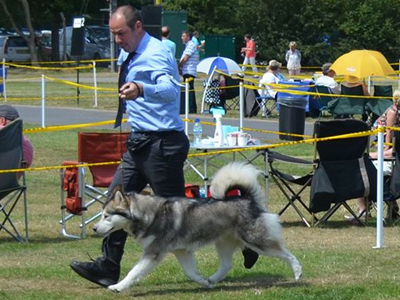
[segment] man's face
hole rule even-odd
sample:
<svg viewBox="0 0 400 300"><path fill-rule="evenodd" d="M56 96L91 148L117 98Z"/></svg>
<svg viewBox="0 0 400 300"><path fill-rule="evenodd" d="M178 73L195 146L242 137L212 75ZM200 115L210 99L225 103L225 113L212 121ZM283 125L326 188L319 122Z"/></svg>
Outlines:
<svg viewBox="0 0 400 300"><path fill-rule="evenodd" d="M142 31L143 31L141 22L137 20L134 30L127 26L124 16L119 14L111 17L109 24L110 30L114 35L115 41L121 48L130 53L136 50L139 43L142 37Z"/></svg>
<svg viewBox="0 0 400 300"><path fill-rule="evenodd" d="M190 40L190 39L189 35L186 33L182 33L181 39L184 45L185 44Z"/></svg>
<svg viewBox="0 0 400 300"><path fill-rule="evenodd" d="M333 77L336 75L335 71L331 69L330 71L329 69L328 76Z"/></svg>

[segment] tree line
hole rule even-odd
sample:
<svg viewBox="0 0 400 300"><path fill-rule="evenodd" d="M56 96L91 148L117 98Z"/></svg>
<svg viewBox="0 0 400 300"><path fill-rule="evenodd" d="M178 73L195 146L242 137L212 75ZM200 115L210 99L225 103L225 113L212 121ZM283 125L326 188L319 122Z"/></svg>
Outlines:
<svg viewBox="0 0 400 300"><path fill-rule="evenodd" d="M202 34L223 35L234 35L236 39L237 60L240 60L240 49L243 45L243 36L247 33L251 33L257 43L258 61L265 61L276 59L282 62L290 41L296 41L303 56L302 64L306 66L319 66L325 62L334 60L342 54L354 49L367 49L381 51L391 63L399 60L400 37L399 33L400 23L400 0L251 0L163 0L162 5L164 10L187 10L189 30L199 30ZM43 0L39 1L27 0L0 0L0 11L3 16L0 20L0 27L10 28L15 27L20 28L25 27L31 30L37 28L54 30L60 28L63 20L72 20L73 16L84 15L88 23L107 23L107 14L99 10L109 7L109 0ZM140 9L143 5L152 5L154 0L113 0L117 5L130 4Z"/></svg>

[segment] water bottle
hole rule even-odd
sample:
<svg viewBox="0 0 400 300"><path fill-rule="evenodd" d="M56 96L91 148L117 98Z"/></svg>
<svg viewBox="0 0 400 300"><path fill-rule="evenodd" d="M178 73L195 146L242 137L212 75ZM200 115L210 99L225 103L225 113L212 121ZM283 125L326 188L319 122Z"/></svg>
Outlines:
<svg viewBox="0 0 400 300"><path fill-rule="evenodd" d="M194 141L194 145L199 146L201 145L202 135L202 125L199 118L198 117L195 121L193 128Z"/></svg>
<svg viewBox="0 0 400 300"><path fill-rule="evenodd" d="M200 187L199 192L200 199L201 198L206 198L206 191L204 187Z"/></svg>

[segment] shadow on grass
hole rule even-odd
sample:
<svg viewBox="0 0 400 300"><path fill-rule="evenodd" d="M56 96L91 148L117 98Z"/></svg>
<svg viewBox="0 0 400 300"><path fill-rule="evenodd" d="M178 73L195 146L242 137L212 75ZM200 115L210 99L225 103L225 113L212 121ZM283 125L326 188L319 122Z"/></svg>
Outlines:
<svg viewBox="0 0 400 300"><path fill-rule="evenodd" d="M246 290L250 288L257 289L265 289L273 287L289 288L301 286L307 286L308 284L304 282L284 281L284 277L280 276L266 276L266 273L253 273L248 276L243 276L240 278L227 278L216 285L212 290L204 287L188 288L184 287L180 288L168 288L163 284L162 288L138 292L131 292L130 295L134 297L159 296L180 293L194 294L205 293L210 294L224 292L232 292Z"/></svg>
<svg viewBox="0 0 400 300"><path fill-rule="evenodd" d="M377 225L373 222L369 222L364 226L363 226L359 224L354 224L345 220L327 220L329 221L325 222L318 224L319 225L314 227L317 228L326 228L337 229L341 228L364 227L373 227ZM282 227L286 228L293 227L306 227L305 223L301 221L282 221ZM311 220L310 223L311 225Z"/></svg>

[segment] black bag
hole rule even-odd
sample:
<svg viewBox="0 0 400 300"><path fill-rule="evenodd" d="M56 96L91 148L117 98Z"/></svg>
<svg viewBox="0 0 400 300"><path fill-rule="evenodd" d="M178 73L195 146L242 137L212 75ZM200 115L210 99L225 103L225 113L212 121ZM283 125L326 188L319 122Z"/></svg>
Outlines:
<svg viewBox="0 0 400 300"><path fill-rule="evenodd" d="M148 144L151 142L151 138L147 135L145 134L132 132L127 139L126 144L127 150L131 151L132 152L137 152L141 150Z"/></svg>

